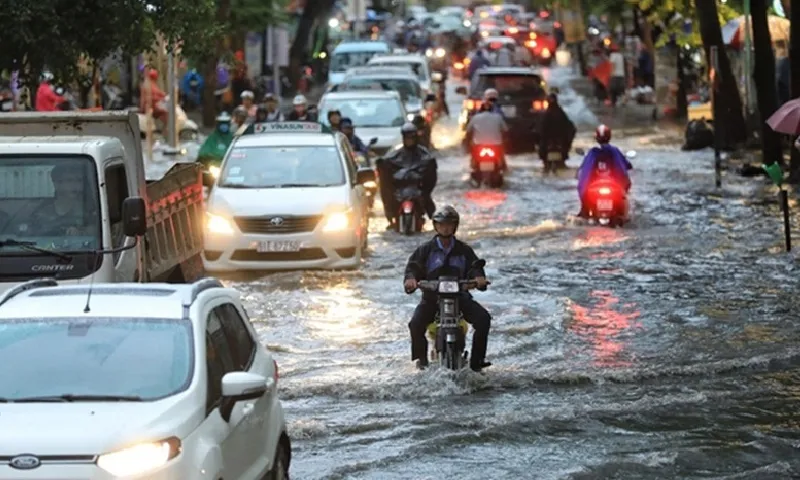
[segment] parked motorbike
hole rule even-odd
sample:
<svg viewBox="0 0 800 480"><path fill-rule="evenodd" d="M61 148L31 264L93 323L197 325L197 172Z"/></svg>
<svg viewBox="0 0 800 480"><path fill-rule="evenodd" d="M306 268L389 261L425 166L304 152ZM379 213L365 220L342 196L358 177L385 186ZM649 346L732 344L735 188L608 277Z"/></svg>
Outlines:
<svg viewBox="0 0 800 480"><path fill-rule="evenodd" d="M180 105L175 106L176 123L179 139L184 140L191 140L197 137L199 131L197 125L193 120L189 119L186 113ZM152 129L152 131L161 133L166 131L167 126L163 125L163 130L159 128L158 124L153 117L150 118L150 122L149 126L147 116L144 112L138 112L139 125L142 138L144 138L148 129ZM169 100L169 96L166 96L159 104L159 109L168 110Z"/></svg>
<svg viewBox="0 0 800 480"><path fill-rule="evenodd" d="M439 306L434 322L428 328L428 336L431 341L430 358L432 362L437 362L444 368L454 371L462 369L469 364L469 353L465 348L469 325L463 317L459 304L459 298L462 291L477 287L474 280L460 280L456 277L450 276L440 276L438 280L423 280L418 282L418 286L421 290L437 293ZM480 259L475 261L471 267L470 272L485 267L485 260Z"/></svg>
<svg viewBox="0 0 800 480"><path fill-rule="evenodd" d="M496 146L476 145L471 148L472 162L475 169L472 173L472 178L479 186L482 184L492 188L498 188L502 187L504 180L502 169L502 151Z"/></svg>

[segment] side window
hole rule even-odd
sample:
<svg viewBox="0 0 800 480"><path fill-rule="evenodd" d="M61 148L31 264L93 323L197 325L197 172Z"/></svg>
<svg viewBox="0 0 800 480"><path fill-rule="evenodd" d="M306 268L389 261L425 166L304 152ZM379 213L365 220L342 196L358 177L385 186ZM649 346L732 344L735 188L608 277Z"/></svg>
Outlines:
<svg viewBox="0 0 800 480"><path fill-rule="evenodd" d="M241 316L239 312L233 304L228 303L215 308L217 315L221 320L234 365L238 371L247 371L251 366L256 350L256 342L251 335L245 323L248 321Z"/></svg>
<svg viewBox="0 0 800 480"><path fill-rule="evenodd" d="M220 404L222 393L222 387L221 382L224 375L229 372L235 371L234 362L231 357L228 342L219 317L215 314L216 309L209 314L206 330L206 350L207 388L207 406L206 411L209 413Z"/></svg>
<svg viewBox="0 0 800 480"><path fill-rule="evenodd" d="M345 158L347 166L348 173L351 184L354 184L356 180L358 167L355 160L355 154L352 149L349 142L346 138L342 138L340 141L342 148L345 153Z"/></svg>
<svg viewBox="0 0 800 480"><path fill-rule="evenodd" d="M125 238L122 222L122 203L128 196L128 185L126 172L123 164L118 163L106 167L104 172L107 206L111 227L111 234L112 248L116 248L122 246ZM120 253L114 253L114 263L118 261Z"/></svg>

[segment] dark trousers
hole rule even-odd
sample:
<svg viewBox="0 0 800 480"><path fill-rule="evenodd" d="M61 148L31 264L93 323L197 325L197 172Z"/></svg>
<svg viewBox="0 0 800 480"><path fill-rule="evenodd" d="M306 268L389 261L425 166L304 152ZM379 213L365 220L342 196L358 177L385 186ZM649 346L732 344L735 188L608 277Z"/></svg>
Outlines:
<svg viewBox="0 0 800 480"><path fill-rule="evenodd" d="M486 309L473 299L466 295L459 299L459 305L466 321L470 323L474 329L470 362L470 366L480 368L485 360L488 341L488 336L491 324L491 316ZM434 321L438 308L438 303L432 299L423 299L416 308L409 324L411 339L412 360L421 359L427 362L427 348L426 329Z"/></svg>

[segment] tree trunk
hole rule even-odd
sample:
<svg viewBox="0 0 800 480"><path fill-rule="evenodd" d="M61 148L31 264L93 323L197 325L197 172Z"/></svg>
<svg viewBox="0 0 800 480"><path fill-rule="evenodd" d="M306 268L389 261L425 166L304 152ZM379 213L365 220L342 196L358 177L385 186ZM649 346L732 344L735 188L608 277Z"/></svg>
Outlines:
<svg viewBox="0 0 800 480"><path fill-rule="evenodd" d="M754 54L754 63L753 78L755 82L761 128L763 160L763 164L782 163L782 153L781 136L767 125L766 120L777 110L776 71L775 61L768 21L768 0L751 0L751 7Z"/></svg>
<svg viewBox="0 0 800 480"><path fill-rule="evenodd" d="M204 127L214 127L217 111L216 98L214 94L217 82L216 73L217 64L222 56L224 48L224 43L220 39L212 55L213 58L207 58L204 63L203 74L204 86L202 98L203 108L202 117ZM216 18L218 23L222 24L226 23L230 17L231 4L231 0L219 0L217 3L217 9Z"/></svg>
<svg viewBox="0 0 800 480"><path fill-rule="evenodd" d="M331 10L333 6L333 0L319 0L307 2L299 21L297 30L289 54L289 75L292 85L296 87L300 72L300 69L306 59L308 47L308 41L317 17Z"/></svg>
<svg viewBox="0 0 800 480"><path fill-rule="evenodd" d="M700 25L700 31L707 59L711 58L711 47L717 47L718 54L717 87L715 97L717 104L717 112L715 112L714 125L715 135L719 135L721 147L728 150L745 141L747 134L743 113L743 107L738 87L738 83L732 72L731 66L725 50L723 42L716 3L710 0L696 2L697 13Z"/></svg>
<svg viewBox="0 0 800 480"><path fill-rule="evenodd" d="M800 97L800 9L794 11L790 19L791 23L790 28L790 47L789 51L790 59L790 95L792 99ZM790 178L793 183L800 183L800 151L796 148L791 148L790 174Z"/></svg>
<svg viewBox="0 0 800 480"><path fill-rule="evenodd" d="M683 52L680 45L676 43L675 48L676 48L677 76L677 81L678 85L676 103L676 115L678 119L684 119L688 118L687 82L684 70Z"/></svg>

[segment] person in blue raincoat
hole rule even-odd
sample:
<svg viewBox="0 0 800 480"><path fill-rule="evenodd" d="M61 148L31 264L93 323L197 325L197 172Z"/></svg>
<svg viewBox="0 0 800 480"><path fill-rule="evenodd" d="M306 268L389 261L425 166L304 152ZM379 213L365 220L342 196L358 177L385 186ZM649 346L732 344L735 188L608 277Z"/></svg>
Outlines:
<svg viewBox="0 0 800 480"><path fill-rule="evenodd" d="M191 69L182 78L180 86L180 91L185 104L196 107L202 105L202 95L204 84L203 77L198 73L196 69Z"/></svg>
<svg viewBox="0 0 800 480"><path fill-rule="evenodd" d="M596 128L596 140L599 145L593 148L586 154L578 172L578 193L581 200L581 210L578 216L583 217L587 216L584 204L585 195L599 168L607 169L612 178L628 192L632 184L627 171L634 167L618 148L610 144L611 134L610 128L602 124Z"/></svg>
<svg viewBox="0 0 800 480"><path fill-rule="evenodd" d="M468 74L470 81L473 77L475 72L481 68L487 67L491 66L491 62L486 57L482 49L476 50L471 59L468 70Z"/></svg>

